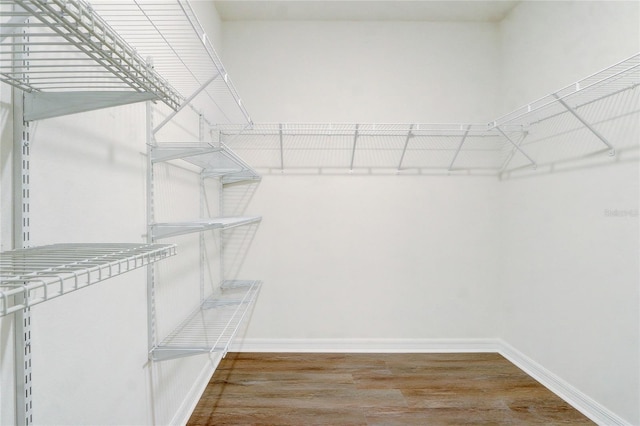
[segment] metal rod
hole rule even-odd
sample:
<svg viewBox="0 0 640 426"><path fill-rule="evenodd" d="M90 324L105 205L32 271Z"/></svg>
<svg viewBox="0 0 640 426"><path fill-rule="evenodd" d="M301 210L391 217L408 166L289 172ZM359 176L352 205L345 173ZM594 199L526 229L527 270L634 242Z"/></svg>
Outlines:
<svg viewBox="0 0 640 426"><path fill-rule="evenodd" d="M152 130L153 134L157 133L160 129L170 121L183 109L190 104L193 99L205 89L212 82L221 74L218 73L209 79L203 84L188 98L175 110L170 114L157 126Z"/></svg>
<svg viewBox="0 0 640 426"><path fill-rule="evenodd" d="M611 150L609 155L615 155L615 148L610 144L606 138L595 129L582 117L570 106L562 99L558 95L554 93L553 95L558 101L561 104L579 121L590 131L599 139Z"/></svg>
<svg viewBox="0 0 640 426"><path fill-rule="evenodd" d="M470 129L470 126L468 126L463 136L451 162L448 169L450 171L452 170L454 162L455 162L460 151L466 139Z"/></svg>
<svg viewBox="0 0 640 426"><path fill-rule="evenodd" d="M280 155L281 171L284 171L284 161L283 142L283 125L279 123L279 139L280 151Z"/></svg>
<svg viewBox="0 0 640 426"><path fill-rule="evenodd" d="M402 165L408 145L409 142L412 137L413 136L412 131L414 127L414 124L411 124L407 133L405 141L404 146L399 163L397 169L399 172L401 169Z"/></svg>
<svg viewBox="0 0 640 426"><path fill-rule="evenodd" d="M514 155L516 150L512 149L508 156L503 165L500 169L500 173L506 172L506 168L511 161ZM522 138L518 143L518 146L520 146L526 138L528 136L528 132L525 132Z"/></svg>
<svg viewBox="0 0 640 426"><path fill-rule="evenodd" d="M349 169L352 171L355 157L356 145L358 137L358 132L359 126L357 123L355 126L355 130L352 149L350 167Z"/></svg>
<svg viewBox="0 0 640 426"><path fill-rule="evenodd" d="M515 148L529 160L534 167L536 166L536 162L514 142L509 137L499 126L494 127L512 144Z"/></svg>

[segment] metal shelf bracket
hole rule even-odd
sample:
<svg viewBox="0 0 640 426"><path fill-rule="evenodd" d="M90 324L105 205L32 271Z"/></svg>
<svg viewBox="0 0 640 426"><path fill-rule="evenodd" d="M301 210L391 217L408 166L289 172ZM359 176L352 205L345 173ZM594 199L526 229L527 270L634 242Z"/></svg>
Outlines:
<svg viewBox="0 0 640 426"><path fill-rule="evenodd" d="M105 91L59 92L33 92L25 93L25 104L24 117L26 121L31 121L62 116L77 113L140 102L159 99L156 94L145 92Z"/></svg>

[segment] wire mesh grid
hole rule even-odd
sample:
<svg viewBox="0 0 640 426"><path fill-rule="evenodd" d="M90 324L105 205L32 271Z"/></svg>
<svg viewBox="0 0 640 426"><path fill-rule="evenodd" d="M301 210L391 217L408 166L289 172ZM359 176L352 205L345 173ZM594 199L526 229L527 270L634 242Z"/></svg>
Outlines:
<svg viewBox="0 0 640 426"><path fill-rule="evenodd" d="M92 7L124 38L145 58L151 58L154 69L165 78L186 98L190 98L204 88L190 103L212 123L250 123L250 117L241 100L222 63L188 1L184 0L138 0L128 1L106 0L91 0Z"/></svg>
<svg viewBox="0 0 640 426"><path fill-rule="evenodd" d="M179 106L179 95L168 82L151 69L143 58L115 31L102 19L92 11L91 6L82 0L0 0L1 17L0 32L0 80L29 92L90 91L127 91L152 93L172 108Z"/></svg>
<svg viewBox="0 0 640 426"><path fill-rule="evenodd" d="M176 246L171 244L133 244L58 244L25 249L19 249L0 253L0 317L85 287L163 259L176 254Z"/></svg>
<svg viewBox="0 0 640 426"><path fill-rule="evenodd" d="M262 285L262 281L232 280L223 282L219 291L206 298L196 310L182 323L165 338L157 347L152 349L152 358L156 360L169 359L203 352L226 351L241 324L253 305Z"/></svg>
<svg viewBox="0 0 640 426"><path fill-rule="evenodd" d="M152 225L152 232L154 239L160 239L180 235L216 229L227 229L256 223L261 221L261 217L246 216L248 217L223 217L204 219L198 219L186 222L178 222L156 223Z"/></svg>
<svg viewBox="0 0 640 426"><path fill-rule="evenodd" d="M507 153L506 147L507 143L496 130L490 130L486 124L342 124L319 123L254 124L250 129L237 126L218 126L222 140L257 169L286 170L318 170L322 169L363 170L384 170L396 173L411 169L455 171L462 168L499 170L501 160ZM521 132L521 127L516 125L515 130Z"/></svg>

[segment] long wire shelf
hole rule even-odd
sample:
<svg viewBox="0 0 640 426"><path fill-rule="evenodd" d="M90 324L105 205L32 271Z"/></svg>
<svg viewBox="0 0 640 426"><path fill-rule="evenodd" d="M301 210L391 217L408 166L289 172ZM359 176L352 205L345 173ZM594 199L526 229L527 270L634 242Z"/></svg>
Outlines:
<svg viewBox="0 0 640 426"><path fill-rule="evenodd" d="M134 243L114 244L106 243L102 244L58 244L8 251L0 253L0 316L4 316L122 274L166 258L176 254L176 246L172 244L138 244Z"/></svg>
<svg viewBox="0 0 640 426"><path fill-rule="evenodd" d="M173 144L164 143L153 146L151 152L151 158L153 163L163 162L177 159L185 161L200 168L204 177L221 178L223 183L230 183L248 180L259 180L261 176L235 153L223 144L219 146L204 143L192 144L187 144L183 143Z"/></svg>
<svg viewBox="0 0 640 426"><path fill-rule="evenodd" d="M224 217L205 219L201 219L185 222L173 222L155 223L151 227L153 239L160 239L192 233L202 232L217 229L225 230L240 226L251 225L259 222L263 219L259 216L251 217Z"/></svg>
<svg viewBox="0 0 640 426"><path fill-rule="evenodd" d="M2 18L0 26L0 80L28 92L130 91L138 93L149 93L175 110L181 103L181 95L145 61L143 57L93 10L90 4L82 0L0 0L0 7Z"/></svg>
<svg viewBox="0 0 640 426"><path fill-rule="evenodd" d="M226 352L231 342L253 305L261 288L262 281L227 280L223 282L218 292L205 299L198 308L194 311L173 331L158 345L152 349L150 355L153 360L160 361L204 353L217 352Z"/></svg>
<svg viewBox="0 0 640 426"><path fill-rule="evenodd" d="M232 125L217 125L222 141L259 170L270 172L330 173L335 172L427 174L474 173L502 176L519 170L559 164L607 153L611 156L621 149L633 149L639 138L627 135L636 132L640 103L638 87L640 83L640 53L631 57L486 124L415 124L256 123L250 126ZM618 135L620 127L626 129L626 135Z"/></svg>
<svg viewBox="0 0 640 426"><path fill-rule="evenodd" d="M473 168L488 173L494 173L499 170L506 157L509 143L498 129L491 129L485 124L451 124L391 123L257 123L248 128L231 125L216 126L222 141L234 151L257 169L288 171L320 169L358 171L365 170L380 170L400 173L414 169L456 172ZM505 126L504 132L516 141L522 136L522 125Z"/></svg>

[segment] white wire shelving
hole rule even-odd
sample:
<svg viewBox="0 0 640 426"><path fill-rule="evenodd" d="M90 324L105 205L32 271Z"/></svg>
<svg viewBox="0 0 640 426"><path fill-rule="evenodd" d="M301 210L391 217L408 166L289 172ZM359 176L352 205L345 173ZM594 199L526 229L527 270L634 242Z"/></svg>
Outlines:
<svg viewBox="0 0 640 426"><path fill-rule="evenodd" d="M91 0L92 8L142 56L152 58L154 69L171 83L184 98L181 108L188 104L202 113L209 123L250 123L251 119L237 91L189 2L185 0L139 0L133 1Z"/></svg>
<svg viewBox="0 0 640 426"><path fill-rule="evenodd" d="M137 51L92 10L89 4L81 0L1 0L0 49L0 80L28 92L25 116L28 121L82 110L81 103L91 102L96 106L106 103L125 103L153 99L159 99L175 110L181 104L181 95L162 77L155 71ZM63 100L70 105L61 106ZM61 111L51 111L56 107ZM84 105L85 110L92 109Z"/></svg>
<svg viewBox="0 0 640 426"><path fill-rule="evenodd" d="M172 244L137 244L133 243L117 244L101 243L103 244L57 244L24 249L18 249L0 253L0 316L4 316L97 283L172 256L176 254L176 247Z"/></svg>
<svg viewBox="0 0 640 426"><path fill-rule="evenodd" d="M261 221L261 217L258 216L254 217L224 217L205 219L201 219L185 222L176 222L156 223L152 225L152 234L154 239L162 239L192 233L201 232L209 230L219 229L224 230L233 228L239 226L243 226L257 223Z"/></svg>
<svg viewBox="0 0 640 426"><path fill-rule="evenodd" d="M205 299L198 308L194 311L173 331L159 344L151 349L151 360L160 361L211 352L221 352L226 353L231 342L236 335L241 325L251 311L262 285L262 281L229 280L222 283L218 292Z"/></svg>
<svg viewBox="0 0 640 426"><path fill-rule="evenodd" d="M86 0L0 0L0 80L25 91L25 120L35 120L122 104L159 99L176 113L187 106L196 109L210 124L227 123L250 123L251 119L225 69L188 1L184 0L140 0L136 1Z"/></svg>
<svg viewBox="0 0 640 426"><path fill-rule="evenodd" d="M163 143L152 146L151 151L151 158L153 163L175 160L183 160L200 168L203 177L217 178L220 177L223 183L230 183L248 180L259 180L260 176L257 172L230 149L223 145L219 146L215 146L211 144L201 143L189 144L185 143L173 144Z"/></svg>
<svg viewBox="0 0 640 426"><path fill-rule="evenodd" d="M237 125L219 125L220 140L260 171L300 173L343 173L450 174L460 173L497 175L502 176L525 168L534 169L540 166L579 159L605 153L613 156L618 149L631 147L638 139L626 137L621 140L614 139L620 128L637 127L640 104L640 53L631 57L486 124L370 124L300 123L257 123L248 127Z"/></svg>

